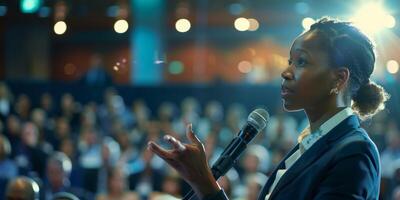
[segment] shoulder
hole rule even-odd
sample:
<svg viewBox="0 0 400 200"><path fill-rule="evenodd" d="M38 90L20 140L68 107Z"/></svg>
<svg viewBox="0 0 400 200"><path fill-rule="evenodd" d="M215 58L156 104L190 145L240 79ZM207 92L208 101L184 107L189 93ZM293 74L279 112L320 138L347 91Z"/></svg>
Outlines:
<svg viewBox="0 0 400 200"><path fill-rule="evenodd" d="M379 154L376 146L370 138L365 130L361 128L358 128L345 135L344 137L338 139L333 145L334 156L334 160L338 160L349 157L360 155L365 156L375 163L379 163Z"/></svg>

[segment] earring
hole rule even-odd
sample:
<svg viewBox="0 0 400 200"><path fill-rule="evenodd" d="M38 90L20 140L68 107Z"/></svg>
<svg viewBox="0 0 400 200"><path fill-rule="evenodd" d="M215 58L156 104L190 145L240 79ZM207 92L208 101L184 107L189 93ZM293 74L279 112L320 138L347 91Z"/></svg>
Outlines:
<svg viewBox="0 0 400 200"><path fill-rule="evenodd" d="M334 88L330 90L330 94L336 94L336 96L339 92L338 88Z"/></svg>

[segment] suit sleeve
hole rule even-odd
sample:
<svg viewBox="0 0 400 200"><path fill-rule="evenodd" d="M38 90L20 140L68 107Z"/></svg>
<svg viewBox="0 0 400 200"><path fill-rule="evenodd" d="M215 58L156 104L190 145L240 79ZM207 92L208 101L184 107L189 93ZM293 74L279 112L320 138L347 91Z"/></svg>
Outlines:
<svg viewBox="0 0 400 200"><path fill-rule="evenodd" d="M360 152L360 146L357 147L357 143L338 154L341 154L340 158L332 165L318 187L316 193L314 200L334 200L338 199L345 200L373 200L378 199L380 178L379 173L379 159L367 147L367 152L364 147L369 146L364 144L361 148L364 149L364 153ZM355 148L359 150L354 151Z"/></svg>

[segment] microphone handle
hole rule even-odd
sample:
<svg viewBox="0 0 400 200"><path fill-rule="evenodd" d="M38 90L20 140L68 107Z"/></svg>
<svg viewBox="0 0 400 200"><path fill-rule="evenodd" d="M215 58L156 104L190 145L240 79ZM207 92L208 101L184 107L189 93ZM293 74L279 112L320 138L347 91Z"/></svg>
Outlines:
<svg viewBox="0 0 400 200"><path fill-rule="evenodd" d="M232 140L221 154L221 155L218 159L213 165L211 169L214 178L217 180L227 172L236 162L241 153L244 151L247 146L247 143L251 141L255 135L254 133L259 133L253 126L246 124L241 130L237 136ZM196 196L192 188L184 197L183 200L190 200Z"/></svg>
<svg viewBox="0 0 400 200"><path fill-rule="evenodd" d="M244 150L245 149L247 145L243 140L241 137L236 137L235 139L231 141L231 142L219 158L213 165L211 169L214 178L217 180L222 176L236 163L239 156ZM183 200L189 200L194 199L192 198L196 196L192 188L184 197ZM236 144L233 146L231 145Z"/></svg>

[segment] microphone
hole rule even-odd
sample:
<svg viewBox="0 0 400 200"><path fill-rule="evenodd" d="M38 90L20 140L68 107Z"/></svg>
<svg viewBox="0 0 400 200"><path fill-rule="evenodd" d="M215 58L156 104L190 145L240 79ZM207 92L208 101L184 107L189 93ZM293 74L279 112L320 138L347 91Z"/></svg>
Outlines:
<svg viewBox="0 0 400 200"><path fill-rule="evenodd" d="M258 108L249 114L246 124L242 128L238 134L228 145L221 154L217 161L213 165L211 168L212 173L215 179L217 180L222 176L237 162L238 158L245 149L247 145L266 125L268 120L269 120L269 116L268 112L264 109ZM194 194L194 190L190 190L185 196L182 200L187 200L191 199Z"/></svg>

